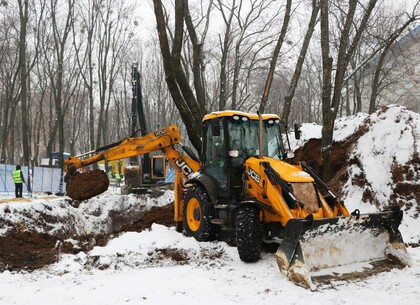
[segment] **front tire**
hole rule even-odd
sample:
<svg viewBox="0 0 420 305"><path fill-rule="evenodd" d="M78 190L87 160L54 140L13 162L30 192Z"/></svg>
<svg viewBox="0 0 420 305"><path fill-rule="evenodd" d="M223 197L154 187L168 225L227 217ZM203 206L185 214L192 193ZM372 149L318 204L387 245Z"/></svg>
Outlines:
<svg viewBox="0 0 420 305"><path fill-rule="evenodd" d="M203 188L198 186L194 186L188 189L184 199L183 212L183 226L187 236L192 236L198 241L209 241L214 240L215 236L216 228L211 222L214 217L214 209L207 191Z"/></svg>
<svg viewBox="0 0 420 305"><path fill-rule="evenodd" d="M238 252L241 260L245 262L257 262L260 258L262 246L262 238L260 221L259 216L259 210L254 207L244 207L239 209L236 219L236 240Z"/></svg>

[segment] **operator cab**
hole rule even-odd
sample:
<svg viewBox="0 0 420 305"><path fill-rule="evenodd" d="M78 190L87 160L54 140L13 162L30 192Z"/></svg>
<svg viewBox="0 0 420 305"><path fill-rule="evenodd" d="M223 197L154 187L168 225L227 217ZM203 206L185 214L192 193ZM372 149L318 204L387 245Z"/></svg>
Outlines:
<svg viewBox="0 0 420 305"><path fill-rule="evenodd" d="M220 112L214 112L205 116L203 120L203 138L202 165L201 172L211 177L214 182L220 190L219 197L229 199L240 195L242 188L242 177L244 170L243 165L248 158L253 157L259 157L260 153L259 148L259 119L258 115L245 113L237 111L224 111ZM280 119L277 115L269 114L262 115L263 135L263 155L274 159L285 160L286 156L281 135L280 123Z"/></svg>

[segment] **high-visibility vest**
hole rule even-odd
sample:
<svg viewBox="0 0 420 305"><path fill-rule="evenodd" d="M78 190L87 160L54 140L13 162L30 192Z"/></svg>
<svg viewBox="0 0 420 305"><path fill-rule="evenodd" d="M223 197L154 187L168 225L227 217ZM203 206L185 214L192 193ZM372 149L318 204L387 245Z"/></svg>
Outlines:
<svg viewBox="0 0 420 305"><path fill-rule="evenodd" d="M14 183L22 183L23 181L21 177L21 170L14 170L12 173L12 178L13 176Z"/></svg>

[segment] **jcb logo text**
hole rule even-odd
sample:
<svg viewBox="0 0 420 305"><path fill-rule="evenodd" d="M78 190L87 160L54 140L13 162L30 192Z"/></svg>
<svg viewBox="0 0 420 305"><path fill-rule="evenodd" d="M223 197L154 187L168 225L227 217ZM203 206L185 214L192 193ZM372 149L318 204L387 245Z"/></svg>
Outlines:
<svg viewBox="0 0 420 305"><path fill-rule="evenodd" d="M259 183L261 178L260 175L257 174L253 169L249 168L248 173L249 176L258 183Z"/></svg>
<svg viewBox="0 0 420 305"><path fill-rule="evenodd" d="M191 178L191 177L193 174L194 173L188 164L180 157L175 162L176 166L178 166L180 170L184 173L187 178Z"/></svg>

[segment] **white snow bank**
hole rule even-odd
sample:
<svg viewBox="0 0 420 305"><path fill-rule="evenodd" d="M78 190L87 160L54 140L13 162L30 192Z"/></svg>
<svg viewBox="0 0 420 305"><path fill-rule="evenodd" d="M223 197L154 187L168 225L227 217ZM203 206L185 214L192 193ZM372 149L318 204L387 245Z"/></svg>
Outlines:
<svg viewBox="0 0 420 305"><path fill-rule="evenodd" d="M304 300L308 305L322 304L326 305L345 304L352 305L369 303L373 305L417 304L420 294L418 290L420 269L420 248L408 249L415 260L413 267L380 274L360 282L350 283L340 283L330 289L312 292L293 284L281 276L275 261L274 254L264 254L259 262L250 264L243 263L239 259L235 249L221 242L198 242L177 233L173 229L156 225L148 232L123 234L101 249L97 247L85 256L80 255L67 255L59 262L49 268L31 273L19 273L3 272L0 276L0 304L27 304L36 305L55 304L68 305L80 304L93 305L138 304L168 304L177 305L194 303L205 304L233 304L256 305L281 303L285 305L300 304ZM160 247L169 247L175 245L189 252L204 251L202 255L194 257L181 265L167 257L164 264L152 255L146 264L148 254L139 249L149 249L150 253L157 253ZM108 269L100 270L85 263L96 257L109 259ZM220 257L205 256L205 250L214 248L224 252ZM140 262L137 266L131 262Z"/></svg>
<svg viewBox="0 0 420 305"><path fill-rule="evenodd" d="M391 105L370 115L360 113L354 116L343 118L336 121L334 132L334 141L341 141L346 139L362 126L368 131L356 141L348 160L357 160L356 164L352 164L348 169L348 178L342 189L342 198L350 211L358 209L363 213L373 213L388 207L391 199L395 194L392 170L394 166L409 167L415 176L406 182L413 184L420 184L420 174L418 170L418 165L411 164L414 154L420 154L420 114L410 111L404 107L396 105ZM400 227L405 242L420 243L420 223L419 214L416 209L419 203L412 199L402 198L399 200L403 203L404 217L403 222ZM291 140L295 137L290 136L291 144L293 151L302 146L311 138L320 139L322 127L314 124L302 124L302 136L300 140ZM373 202L364 199L364 193L370 192L373 198ZM361 186L354 184L362 176L367 182Z"/></svg>
<svg viewBox="0 0 420 305"><path fill-rule="evenodd" d="M140 214L154 206L163 206L173 202L174 192L170 190L165 191L163 195L157 198L153 198L149 196L139 196L131 194L123 196L117 191L110 189L104 193L88 200L83 201L76 207L71 205L67 197L56 197L40 199L27 199L27 201L12 201L0 204L0 219L3 225L0 229L0 236L6 234L12 229L17 227L21 230L32 230L41 233L46 233L63 238L75 234L80 235L109 233L113 228L115 215L124 214L125 219L131 219L136 220Z"/></svg>
<svg viewBox="0 0 420 305"><path fill-rule="evenodd" d="M355 132L361 123L365 120L368 115L364 113L359 113L352 116L338 119L335 123L333 138L334 141L338 142L344 140ZM303 123L300 128L301 132L301 137L298 141L294 138L294 134L289 134L289 139L291 146L292 152L299 148L303 146L308 140L313 139L322 139L322 126L318 125L314 123Z"/></svg>

